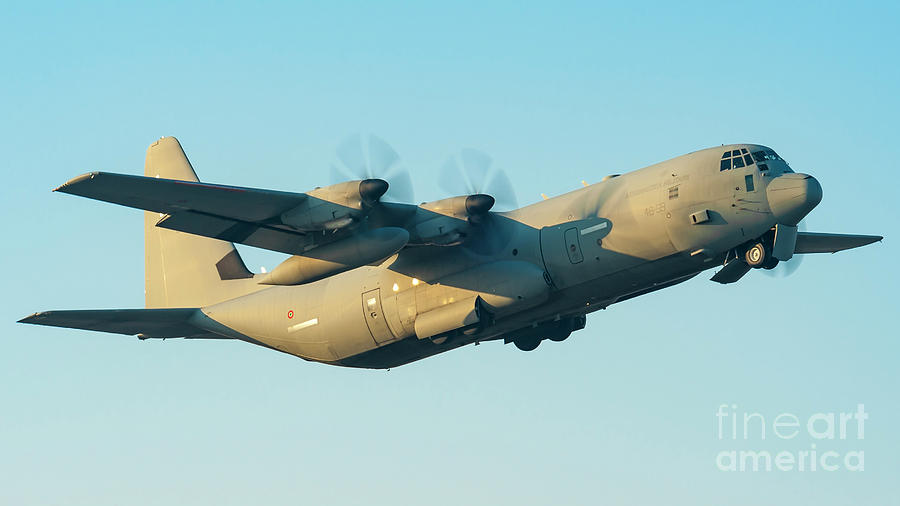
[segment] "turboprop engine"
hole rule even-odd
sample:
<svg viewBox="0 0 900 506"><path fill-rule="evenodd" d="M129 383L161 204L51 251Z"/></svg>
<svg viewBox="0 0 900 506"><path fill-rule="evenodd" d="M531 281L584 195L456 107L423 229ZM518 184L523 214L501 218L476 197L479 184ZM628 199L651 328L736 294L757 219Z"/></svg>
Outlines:
<svg viewBox="0 0 900 506"><path fill-rule="evenodd" d="M297 229L306 231L335 230L348 226L369 212L378 201L388 190L390 184L381 179L366 179L340 183L316 189L306 193L308 197L304 202L295 208L284 212L281 216L282 223Z"/></svg>
<svg viewBox="0 0 900 506"><path fill-rule="evenodd" d="M492 196L484 194L475 194L466 196L460 196L424 203L419 206L425 217L415 225L415 242L419 244L427 244L443 246L450 246L459 244L464 240L468 228L474 224L480 223L494 205L495 200Z"/></svg>

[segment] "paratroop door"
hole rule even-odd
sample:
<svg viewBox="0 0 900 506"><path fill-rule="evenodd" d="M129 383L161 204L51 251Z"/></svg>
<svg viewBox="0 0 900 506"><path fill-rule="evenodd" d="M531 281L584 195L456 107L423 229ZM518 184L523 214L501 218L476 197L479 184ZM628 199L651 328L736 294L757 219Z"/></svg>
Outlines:
<svg viewBox="0 0 900 506"><path fill-rule="evenodd" d="M584 258L582 253L578 230L577 228L573 227L566 230L564 234L566 249L569 259L572 264L576 264L582 262Z"/></svg>
<svg viewBox="0 0 900 506"><path fill-rule="evenodd" d="M384 317L380 294L380 289L375 289L362 294L362 299L363 309L368 327L376 343L381 344L393 340L394 337L390 330Z"/></svg>

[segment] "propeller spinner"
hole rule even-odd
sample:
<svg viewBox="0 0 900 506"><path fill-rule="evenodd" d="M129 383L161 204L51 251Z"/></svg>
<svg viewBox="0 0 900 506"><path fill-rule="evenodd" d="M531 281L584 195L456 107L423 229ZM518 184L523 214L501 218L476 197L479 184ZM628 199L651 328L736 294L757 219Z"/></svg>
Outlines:
<svg viewBox="0 0 900 506"><path fill-rule="evenodd" d="M343 140L336 149L336 155L339 163L331 166L331 178L333 182L338 182L356 179L364 180L360 183L360 192L366 202L371 204L382 198L397 202L414 202L413 184L408 170L401 165L399 155L386 141L374 135L354 134Z"/></svg>
<svg viewBox="0 0 900 506"><path fill-rule="evenodd" d="M444 191L452 195L467 195L465 204L468 220L471 225L465 233L464 246L473 252L487 255L499 252L512 240L513 228L505 217L491 212L497 206L501 211L514 209L518 207L516 196L509 178L504 172L492 167L493 159L485 153L475 149L467 148L448 158L441 168L438 175L438 185Z"/></svg>

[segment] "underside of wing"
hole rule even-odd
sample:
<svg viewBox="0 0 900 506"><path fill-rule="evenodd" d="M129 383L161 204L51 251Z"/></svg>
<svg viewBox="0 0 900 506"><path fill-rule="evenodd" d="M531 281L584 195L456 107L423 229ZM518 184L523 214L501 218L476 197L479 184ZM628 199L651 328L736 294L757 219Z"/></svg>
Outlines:
<svg viewBox="0 0 900 506"><path fill-rule="evenodd" d="M206 318L198 308L176 308L174 309L117 309L95 310L68 310L48 311L36 313L19 321L21 323L87 330L138 336L140 339L157 338L227 339L228 337L201 328L198 324Z"/></svg>
<svg viewBox="0 0 900 506"><path fill-rule="evenodd" d="M822 253L832 253L864 246L882 240L883 236L844 234L801 232L797 234L797 239L794 254Z"/></svg>

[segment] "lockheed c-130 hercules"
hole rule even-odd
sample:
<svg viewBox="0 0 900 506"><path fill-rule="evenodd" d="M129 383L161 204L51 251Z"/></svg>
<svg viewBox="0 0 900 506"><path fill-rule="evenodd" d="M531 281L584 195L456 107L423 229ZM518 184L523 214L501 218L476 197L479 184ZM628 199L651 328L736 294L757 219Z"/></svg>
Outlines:
<svg viewBox="0 0 900 506"><path fill-rule="evenodd" d="M134 335L140 338L238 339L322 363L363 368L391 368L468 344L500 339L528 352L545 340L561 341L584 326L587 313L685 281L705 270L720 267L711 280L733 284L753 269L769 270L799 254L835 252L880 241L880 236L810 233L798 230L798 224L822 199L822 187L813 176L795 172L771 148L753 144L727 145L693 152L520 208L491 210L511 185L502 172L493 177L494 194L481 187L491 160L476 150L462 151L441 175L442 188L464 188L453 197L417 205L397 201L399 195L411 189L408 173L397 169L397 153L377 137L354 137L342 144L337 155L359 178L298 193L200 183L178 140L165 136L147 150L144 177L94 171L75 178L54 190L145 210L145 309L73 310L37 312L20 322ZM233 242L292 255L270 272L254 275L246 267Z"/></svg>

